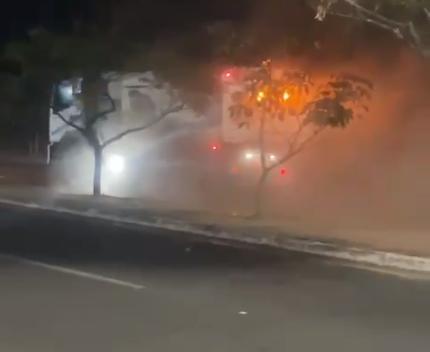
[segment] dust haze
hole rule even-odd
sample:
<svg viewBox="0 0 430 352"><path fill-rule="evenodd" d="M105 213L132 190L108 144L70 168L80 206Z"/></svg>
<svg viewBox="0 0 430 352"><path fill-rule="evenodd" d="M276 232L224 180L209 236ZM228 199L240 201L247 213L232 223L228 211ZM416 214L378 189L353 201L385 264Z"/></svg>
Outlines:
<svg viewBox="0 0 430 352"><path fill-rule="evenodd" d="M316 70L343 71L354 72L370 79L375 84L370 112L361 119L356 119L345 129L330 129L313 145L291 162L292 178L285 206L268 201L268 208L279 216L288 216L297 217L308 223L324 222L328 227L361 228L428 230L430 225L429 212L430 192L428 182L430 178L430 166L428 155L430 148L430 107L429 100L430 84L428 63L409 49L397 50L397 55L382 59L376 55L357 54L350 62L331 64L305 63Z"/></svg>
<svg viewBox="0 0 430 352"><path fill-rule="evenodd" d="M430 90L429 69L427 62L408 49L399 49L393 57L388 58L369 53L359 53L349 61L337 62L298 59L294 64L315 72L353 72L373 81L374 89L369 114L354 120L346 129L332 129L327 131L312 145L288 164L288 183L281 191L267 188L265 198L265 217L281 221L304 222L308 226L317 228L321 226L329 230L340 228L369 229L430 230L430 189L428 183L430 176L430 166L428 155L430 148L430 113L429 94ZM161 192L150 196L163 199L172 205L195 209L204 209L225 213L246 213L252 211L252 189L206 187L191 177L178 177L169 182L170 196L166 198Z"/></svg>
<svg viewBox="0 0 430 352"><path fill-rule="evenodd" d="M288 182L281 190L268 187L265 192L264 205L266 219L302 224L317 231L352 230L372 230L426 231L430 230L430 164L428 154L430 150L430 69L428 60L422 58L412 50L391 42L387 45L375 46L357 45L347 58L335 54L337 48L323 41L315 44L315 51L288 59L286 64L299 67L316 75L343 72L355 73L372 81L374 85L370 112L361 118L357 118L344 129L331 129L323 133L318 140L288 163ZM190 160L188 164L177 168L165 165L156 172L139 175L140 187L113 195L138 196L147 199L156 200L170 208L196 209L232 214L246 214L252 211L253 187L241 188L221 183L215 186L200 174L199 165ZM161 137L154 136L154 132L148 131L128 138L118 146L130 150L137 150L142 142L157 145L161 143ZM163 139L169 139L182 132L168 127ZM320 44L329 49L319 51ZM200 146L208 145L211 137ZM188 127L183 128L186 136Z"/></svg>
<svg viewBox="0 0 430 352"><path fill-rule="evenodd" d="M283 191L267 189L265 199L266 217L278 220L305 223L308 228L323 228L329 231L338 229L426 231L430 230L430 191L428 181L430 177L430 164L428 156L430 149L430 93L429 64L408 48L392 50L393 56L379 55L378 51L359 51L348 61L307 59L292 60L293 64L315 72L353 72L373 81L374 89L369 113L354 120L346 129L332 129L327 131L312 145L288 164L289 180ZM252 190L245 191L224 191L224 196L208 201L207 191L197 208L211 204L212 210L245 213L251 211Z"/></svg>

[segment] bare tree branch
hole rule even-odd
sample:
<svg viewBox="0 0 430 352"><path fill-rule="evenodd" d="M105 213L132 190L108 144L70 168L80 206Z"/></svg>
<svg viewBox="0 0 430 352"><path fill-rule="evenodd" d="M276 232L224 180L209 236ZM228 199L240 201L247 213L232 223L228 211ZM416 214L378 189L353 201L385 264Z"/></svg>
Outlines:
<svg viewBox="0 0 430 352"><path fill-rule="evenodd" d="M83 134L85 133L85 129L77 125L71 121L68 120L58 111L53 112L65 123L69 126L70 126L81 132Z"/></svg>
<svg viewBox="0 0 430 352"><path fill-rule="evenodd" d="M423 8L423 10L426 16L428 21L430 21L430 10L426 8Z"/></svg>
<svg viewBox="0 0 430 352"><path fill-rule="evenodd" d="M421 46L421 39L417 31L416 30L415 26L413 22L409 22L408 25L409 33L410 33L413 40L416 46L419 47Z"/></svg>
<svg viewBox="0 0 430 352"><path fill-rule="evenodd" d="M150 122L142 126L137 127L128 129L109 139L102 143L102 148L104 148L113 143L119 140L129 134L142 131L154 125L163 119L170 114L183 110L185 106L184 104L180 104L173 107L168 108L168 109L161 113L160 114L157 118Z"/></svg>
<svg viewBox="0 0 430 352"><path fill-rule="evenodd" d="M352 13L346 13L333 10L334 1L326 3L320 2L317 9L316 19L322 21L328 13L332 15L369 23L395 34L398 38L407 40L411 46L420 51L423 56L430 56L430 50L423 43L423 32L417 30L416 25L413 21L397 21L380 14L377 9L373 10L361 5L358 0L338 0L351 7ZM424 14L429 22L430 20L430 12L427 8L423 7Z"/></svg>
<svg viewBox="0 0 430 352"><path fill-rule="evenodd" d="M288 142L288 146L289 150L291 150L295 147L298 140L305 126L305 121L303 118L299 123L297 129L290 137Z"/></svg>
<svg viewBox="0 0 430 352"><path fill-rule="evenodd" d="M324 129L328 126L322 126L317 129L296 148L290 155L290 157L291 157L304 150L305 147L322 132L324 131Z"/></svg>
<svg viewBox="0 0 430 352"><path fill-rule="evenodd" d="M109 93L108 91L106 94L106 96L111 104L110 108L102 112L97 113L88 121L87 125L90 126L91 126L97 122L100 118L105 116L116 111L116 105L114 100Z"/></svg>
<svg viewBox="0 0 430 352"><path fill-rule="evenodd" d="M267 169L268 172L281 165L299 153L303 151L305 147L321 133L326 127L327 126L323 126L317 129L297 147L292 149L289 149L285 155L279 160L275 163L273 164L269 167Z"/></svg>
<svg viewBox="0 0 430 352"><path fill-rule="evenodd" d="M374 25L389 31L393 32L398 38L403 39L404 37L399 28L397 27L394 28L391 26L381 22L379 22L373 19L364 17L362 16L355 16L350 14L346 14L338 12L330 12L330 14L339 17L341 17L358 21L362 22L363 21Z"/></svg>
<svg viewBox="0 0 430 352"><path fill-rule="evenodd" d="M400 26L398 27L403 27L407 25L406 23L395 21L387 18L374 11L370 10L363 6L359 4L357 0L342 0L354 8L366 15L373 17L381 22L385 23L393 27Z"/></svg>

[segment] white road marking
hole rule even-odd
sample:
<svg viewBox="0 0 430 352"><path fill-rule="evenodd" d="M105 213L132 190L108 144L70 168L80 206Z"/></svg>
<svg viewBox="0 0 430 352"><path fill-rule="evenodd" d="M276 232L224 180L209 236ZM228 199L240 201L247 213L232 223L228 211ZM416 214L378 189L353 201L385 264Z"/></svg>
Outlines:
<svg viewBox="0 0 430 352"><path fill-rule="evenodd" d="M32 260L17 256L11 255L0 255L0 257L11 260L27 264L28 265L39 267L49 270L84 278L93 280L112 284L130 288L137 290L145 289L145 286L126 281L120 280L113 278L97 274L74 269L56 265L49 264L37 261Z"/></svg>
<svg viewBox="0 0 430 352"><path fill-rule="evenodd" d="M249 313L245 311L239 311L238 314L241 315L246 315Z"/></svg>

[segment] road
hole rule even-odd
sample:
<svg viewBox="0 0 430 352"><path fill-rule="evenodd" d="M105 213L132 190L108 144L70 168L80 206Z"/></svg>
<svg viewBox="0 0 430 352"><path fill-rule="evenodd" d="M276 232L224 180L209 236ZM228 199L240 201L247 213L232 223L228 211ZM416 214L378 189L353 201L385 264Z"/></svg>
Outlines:
<svg viewBox="0 0 430 352"><path fill-rule="evenodd" d="M234 351L242 352L265 351L425 351L430 349L430 282L400 277L349 267L342 263L308 255L251 248L235 248L199 242L154 231L138 232L101 224L54 217L46 215L0 209L0 351L16 352L104 351L185 351L189 352Z"/></svg>

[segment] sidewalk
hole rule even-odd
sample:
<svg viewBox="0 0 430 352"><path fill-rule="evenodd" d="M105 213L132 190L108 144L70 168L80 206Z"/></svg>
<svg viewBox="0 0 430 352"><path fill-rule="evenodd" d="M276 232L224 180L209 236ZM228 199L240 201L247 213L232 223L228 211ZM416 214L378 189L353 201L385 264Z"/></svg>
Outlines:
<svg viewBox="0 0 430 352"><path fill-rule="evenodd" d="M272 219L250 220L236 214L209 213L192 210L179 210L169 208L169 204L147 199L127 199L104 196L99 198L83 195L58 194L43 187L28 187L24 188L0 187L0 204L37 208L62 213L111 221L118 225L147 226L162 228L209 237L214 240L223 240L265 245L377 265L394 267L404 269L430 272L430 235L428 230L416 228L411 229L401 228L392 229L379 227L342 227L341 221L336 224L316 220L308 221L297 219Z"/></svg>

